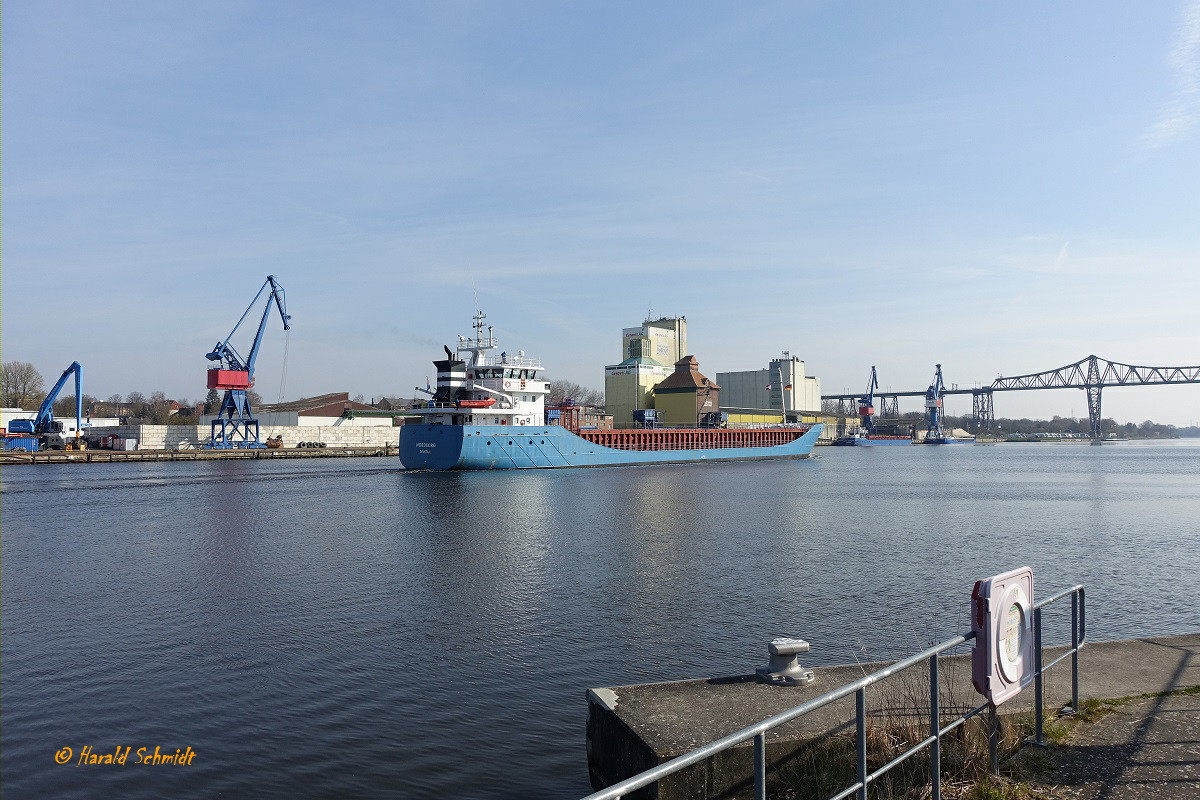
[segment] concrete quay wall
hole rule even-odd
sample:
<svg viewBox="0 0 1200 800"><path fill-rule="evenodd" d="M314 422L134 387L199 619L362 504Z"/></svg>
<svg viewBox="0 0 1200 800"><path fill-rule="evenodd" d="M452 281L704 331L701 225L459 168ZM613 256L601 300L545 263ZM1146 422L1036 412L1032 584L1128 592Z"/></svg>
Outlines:
<svg viewBox="0 0 1200 800"><path fill-rule="evenodd" d="M889 664L871 664L814 668L818 680L806 687L783 687L757 683L752 675L591 689L587 691L587 755L591 784L596 791L855 681ZM1177 636L1086 644L1080 653L1080 698L1113 699L1200 686L1200 633ZM674 800L678 798L736 798L753 796L751 741L686 768L630 796ZM854 727L854 695L850 695L778 728L767 735L768 781L815 741L833 735L852 735ZM924 665L894 675L866 689L868 718L880 719L928 718L928 675ZM971 685L970 653L939 659L940 702L944 715L959 714L984 702ZM1066 659L1045 673L1045 708L1048 715L1071 701L1070 658ZM1027 713L1035 706L1033 685L999 708L1003 715ZM1064 652L1065 648L1046 648L1043 659L1048 663Z"/></svg>
<svg viewBox="0 0 1200 800"><path fill-rule="evenodd" d="M388 426L335 426L260 426L260 441L280 434L283 438L283 447L295 447L301 442L323 442L329 447L397 447L400 428ZM88 428L87 433L88 438L112 435L135 440L139 450L177 450L188 446L197 447L211 438L211 427L207 425L122 425L118 426Z"/></svg>

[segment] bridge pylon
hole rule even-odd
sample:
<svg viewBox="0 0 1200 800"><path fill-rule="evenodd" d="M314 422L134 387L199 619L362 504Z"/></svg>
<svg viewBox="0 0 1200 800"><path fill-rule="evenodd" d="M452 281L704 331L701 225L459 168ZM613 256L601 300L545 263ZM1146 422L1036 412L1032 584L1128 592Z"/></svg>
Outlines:
<svg viewBox="0 0 1200 800"><path fill-rule="evenodd" d="M994 430L995 422L992 390L988 388L972 390L973 411L972 417L976 435Z"/></svg>
<svg viewBox="0 0 1200 800"><path fill-rule="evenodd" d="M1103 441L1101 407L1101 394L1102 388L1099 358L1092 354L1088 359L1087 381L1085 387L1088 404L1091 445L1099 445Z"/></svg>

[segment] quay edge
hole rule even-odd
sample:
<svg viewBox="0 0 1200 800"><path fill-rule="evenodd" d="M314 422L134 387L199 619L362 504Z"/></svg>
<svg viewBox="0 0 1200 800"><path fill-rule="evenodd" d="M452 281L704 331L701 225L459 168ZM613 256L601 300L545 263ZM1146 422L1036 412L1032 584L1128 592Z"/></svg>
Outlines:
<svg viewBox="0 0 1200 800"><path fill-rule="evenodd" d="M587 689L586 751L592 788L599 790L854 681L892 662L814 668L817 681L805 687L782 687L757 683L752 675ZM1200 633L1108 642L1088 642L1080 653L1080 694L1081 698L1115 699L1200 686ZM664 778L656 786L632 793L629 797L682 798L735 798L752 796L752 744L747 742ZM768 774L773 775L808 744L835 734L853 734L854 697L848 696L778 728L767 740ZM943 696L955 704L983 702L971 686L970 653L940 660ZM867 693L868 713L880 713L882 704L921 696L929 690L905 671L877 683ZM1070 701L1070 664L1060 664L1046 673L1046 709L1055 709ZM1034 701L1032 686L999 708L1003 715L1028 713ZM1057 657L1066 648L1045 648L1046 663Z"/></svg>

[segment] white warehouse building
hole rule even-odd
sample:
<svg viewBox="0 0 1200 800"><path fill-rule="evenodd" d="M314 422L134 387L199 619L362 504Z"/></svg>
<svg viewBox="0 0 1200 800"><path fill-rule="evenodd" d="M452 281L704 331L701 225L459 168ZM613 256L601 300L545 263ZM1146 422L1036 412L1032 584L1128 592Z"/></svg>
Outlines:
<svg viewBox="0 0 1200 800"><path fill-rule="evenodd" d="M720 408L732 414L760 412L786 416L788 421L800 421L800 416L818 414L821 410L821 386L819 377L805 375L805 361L785 351L781 357L771 360L767 369L733 372L717 373L716 381L721 387Z"/></svg>

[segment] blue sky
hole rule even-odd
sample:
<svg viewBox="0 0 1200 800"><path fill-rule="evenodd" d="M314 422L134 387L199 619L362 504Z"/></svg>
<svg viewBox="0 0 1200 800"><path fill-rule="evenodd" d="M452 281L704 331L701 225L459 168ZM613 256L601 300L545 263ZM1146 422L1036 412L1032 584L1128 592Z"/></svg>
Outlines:
<svg viewBox="0 0 1200 800"><path fill-rule="evenodd" d="M690 345L705 373L762 367L783 349L801 356L829 393L860 390L873 363L887 389L922 389L939 361L949 382L964 386L1059 366L1093 353L1132 364L1193 365L1200 355L1200 1L972 5L967 3L435 3L49 2L7 4L3 13L3 358L33 362L51 382L73 359L85 364L85 391L102 397L134 390L197 399L204 395L205 353L229 331L269 272L286 287L293 328L287 339L274 318L259 357L257 388L266 400L344 390L365 395L408 394L431 373L430 362L482 306L505 348L543 357L552 375L601 388L604 365L619 360L620 331L652 313L687 315ZM1121 421L1200 422L1200 386L1107 390L1104 413ZM997 415L1087 415L1083 392L1011 393L997 400Z"/></svg>

